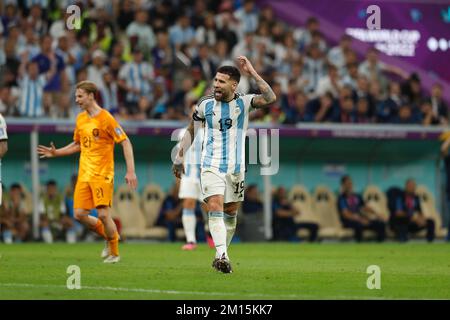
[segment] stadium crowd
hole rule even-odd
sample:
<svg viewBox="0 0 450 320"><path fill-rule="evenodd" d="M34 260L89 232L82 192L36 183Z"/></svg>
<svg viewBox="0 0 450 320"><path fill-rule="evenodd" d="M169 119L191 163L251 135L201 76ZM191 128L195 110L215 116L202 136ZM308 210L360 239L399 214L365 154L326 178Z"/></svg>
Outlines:
<svg viewBox="0 0 450 320"><path fill-rule="evenodd" d="M134 120L158 119L175 120L186 119L191 105L211 90L210 84L218 66L232 64L238 55L246 55L273 88L278 98L269 108L253 112L251 121L281 124L294 124L300 122L385 123L436 125L448 123L448 107L442 98L442 86L437 82L429 93L423 91L418 74L407 74L397 67L380 62L378 50L370 49L362 58L352 48L352 38L344 34L338 44L331 43L321 31L320 21L312 16L302 28L289 25L277 18L270 6L258 7L253 0L122 0L81 0L77 1L35 0L4 0L0 6L0 113L6 116L29 117L74 118L78 111L74 99L74 86L80 80L92 80L100 86L99 103L121 119ZM73 23L73 17L66 13L66 7L76 3L81 9L81 22L78 29L68 30L66 22ZM238 89L244 93L256 91L255 83L243 77Z"/></svg>

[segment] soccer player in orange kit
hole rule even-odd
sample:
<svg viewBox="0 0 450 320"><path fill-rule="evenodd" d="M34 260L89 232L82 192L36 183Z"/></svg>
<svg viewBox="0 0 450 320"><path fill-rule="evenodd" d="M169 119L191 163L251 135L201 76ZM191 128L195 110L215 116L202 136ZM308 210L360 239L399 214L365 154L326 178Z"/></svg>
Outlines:
<svg viewBox="0 0 450 320"><path fill-rule="evenodd" d="M96 85L89 81L82 81L76 85L76 102L83 111L78 116L76 120L76 126L72 143L62 148L56 149L52 141L50 148L40 145L37 150L41 158L50 158L69 155L80 152L78 180L74 191L74 217L91 230L103 237L107 242L101 256L105 263L115 263L120 261L118 245L119 237L116 226L111 216L111 209L114 186L114 149L115 143L120 143L123 148L127 169L125 177L126 183L134 190L137 186L137 178L135 173L134 160L132 145L125 132L111 114L96 103L95 96L98 90ZM89 215L91 209L97 208L98 218Z"/></svg>

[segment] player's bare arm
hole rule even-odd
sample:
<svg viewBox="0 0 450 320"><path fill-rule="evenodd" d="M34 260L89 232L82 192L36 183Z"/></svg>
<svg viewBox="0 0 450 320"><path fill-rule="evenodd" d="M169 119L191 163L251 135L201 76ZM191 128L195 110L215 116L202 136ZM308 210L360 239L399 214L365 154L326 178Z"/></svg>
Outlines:
<svg viewBox="0 0 450 320"><path fill-rule="evenodd" d="M252 101L252 106L256 108L263 107L275 102L276 96L272 89L269 85L256 71L248 59L244 56L240 56L236 59L238 60L238 64L242 72L254 78L261 93L261 94L255 96Z"/></svg>
<svg viewBox="0 0 450 320"><path fill-rule="evenodd" d="M4 141L0 141L0 158L4 158L2 157L7 153L8 149L8 145L7 140L2 140Z"/></svg>
<svg viewBox="0 0 450 320"><path fill-rule="evenodd" d="M188 152L187 151L191 145L194 139L194 120L191 120L189 125L184 135L179 144L179 148L175 161L172 168L174 176L177 178L181 178L181 175L185 173L184 168L183 162L184 156L184 152Z"/></svg>
<svg viewBox="0 0 450 320"><path fill-rule="evenodd" d="M54 144L55 143L51 142L49 147L41 145L38 146L37 151L40 156L40 158L51 158L70 155L76 153L80 152L81 149L79 143L75 142L73 142L62 148L57 149Z"/></svg>
<svg viewBox="0 0 450 320"><path fill-rule="evenodd" d="M136 189L138 184L137 177L135 173L134 157L132 145L130 140L128 139L127 139L123 141L122 140L121 145L123 149L124 155L126 161L127 171L125 176L125 180L128 186L133 189Z"/></svg>

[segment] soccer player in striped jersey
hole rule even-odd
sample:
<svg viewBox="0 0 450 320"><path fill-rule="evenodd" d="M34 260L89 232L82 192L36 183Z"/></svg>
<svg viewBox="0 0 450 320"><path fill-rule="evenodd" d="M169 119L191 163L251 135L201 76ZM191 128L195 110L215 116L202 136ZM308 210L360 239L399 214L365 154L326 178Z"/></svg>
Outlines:
<svg viewBox="0 0 450 320"><path fill-rule="evenodd" d="M227 250L236 229L236 217L239 204L244 197L245 149L245 140L250 110L272 104L276 99L274 92L255 70L249 60L244 56L239 56L237 60L240 70L255 80L261 93L256 95L252 94L241 95L235 92L240 79L240 71L234 66L223 66L218 69L214 81L214 94L200 99L197 105L191 122L180 144L180 148L173 166L174 175L179 178L185 171L183 163L185 151L192 145L192 139L198 130L198 123L204 123L204 137L202 150L200 179L203 199L208 205L208 218L209 228L216 247L216 256L212 264L215 269L224 273L231 273L232 269Z"/></svg>

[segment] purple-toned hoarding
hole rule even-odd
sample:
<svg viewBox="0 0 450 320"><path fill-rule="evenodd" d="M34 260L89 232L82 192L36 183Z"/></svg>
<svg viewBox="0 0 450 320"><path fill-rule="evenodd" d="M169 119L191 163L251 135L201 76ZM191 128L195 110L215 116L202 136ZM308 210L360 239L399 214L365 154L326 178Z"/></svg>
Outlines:
<svg viewBox="0 0 450 320"><path fill-rule="evenodd" d="M384 53L380 58L385 62L396 65L409 72L418 72L426 89L430 88L433 83L442 81L447 101L450 97L450 0L443 1L435 0L424 1L412 0L408 1L392 0L377 1L331 0L310 1L290 0L273 1L259 0L260 6L267 4L273 7L278 17L297 26L304 27L306 19L311 16L315 16L319 18L321 25L321 30L330 41L336 43L344 33L350 34L356 39L354 47L359 54L363 55L368 47L374 46ZM367 8L371 5L377 5L380 10L380 30L370 30L367 25L367 20L373 13L367 13Z"/></svg>

